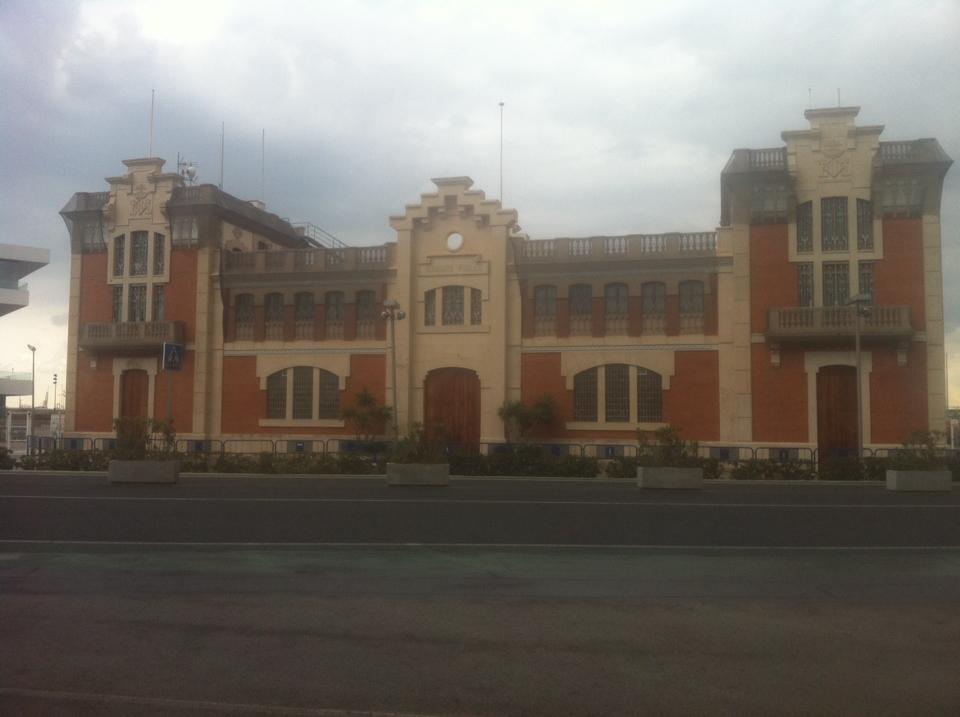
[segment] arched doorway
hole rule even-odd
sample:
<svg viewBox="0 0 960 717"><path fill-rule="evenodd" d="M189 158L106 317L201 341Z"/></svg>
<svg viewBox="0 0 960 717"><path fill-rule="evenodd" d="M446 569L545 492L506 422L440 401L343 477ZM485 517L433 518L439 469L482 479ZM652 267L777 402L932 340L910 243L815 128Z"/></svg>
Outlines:
<svg viewBox="0 0 960 717"><path fill-rule="evenodd" d="M148 394L149 380L147 371L140 369L130 369L122 371L120 383L120 418L148 418Z"/></svg>
<svg viewBox="0 0 960 717"><path fill-rule="evenodd" d="M476 372L466 369L450 367L432 370L428 373L424 382L424 424L428 437L434 439L438 438L450 445L473 451L479 450L480 430L480 381Z"/></svg>
<svg viewBox="0 0 960 717"><path fill-rule="evenodd" d="M854 455L857 449L858 427L856 378L856 367L841 365L822 366L817 373L817 438L820 461L843 455Z"/></svg>

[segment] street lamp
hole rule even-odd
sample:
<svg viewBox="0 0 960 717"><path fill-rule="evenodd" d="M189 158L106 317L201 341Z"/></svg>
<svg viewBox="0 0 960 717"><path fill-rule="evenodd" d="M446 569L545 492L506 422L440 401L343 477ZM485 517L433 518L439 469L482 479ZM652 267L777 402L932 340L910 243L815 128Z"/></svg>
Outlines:
<svg viewBox="0 0 960 717"><path fill-rule="evenodd" d="M861 317L869 316L871 312L872 298L870 294L859 293L849 298L844 305L854 306L854 321L856 368L857 423L857 460L861 460L863 448L863 429L861 375L861 358L860 325Z"/></svg>
<svg viewBox="0 0 960 717"><path fill-rule="evenodd" d="M400 305L398 301L394 300L384 302L381 314L382 319L389 321L390 329L390 341L392 376L392 394L393 410L394 440L397 441L399 436L398 413L398 397L397 374L396 347L396 321L404 319L406 315L404 311L400 310Z"/></svg>
<svg viewBox="0 0 960 717"><path fill-rule="evenodd" d="M36 347L28 344L27 347L32 353L32 361L31 384L31 410L35 410L35 357Z"/></svg>

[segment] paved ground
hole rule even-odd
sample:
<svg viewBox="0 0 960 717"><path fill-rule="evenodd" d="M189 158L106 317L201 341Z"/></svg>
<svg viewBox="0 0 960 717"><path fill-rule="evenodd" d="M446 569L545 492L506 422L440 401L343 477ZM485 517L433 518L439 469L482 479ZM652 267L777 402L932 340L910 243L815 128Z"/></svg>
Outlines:
<svg viewBox="0 0 960 717"><path fill-rule="evenodd" d="M4 476L0 478L0 715L408 714L435 715L656 715L717 714L954 715L960 708L960 496L892 496L874 488L717 488L698 494L640 493L626 483L469 481L444 490L388 490L377 480L190 481L177 487L112 487L82 479L33 480ZM722 538L727 547L694 542ZM522 544L494 547L509 537Z"/></svg>

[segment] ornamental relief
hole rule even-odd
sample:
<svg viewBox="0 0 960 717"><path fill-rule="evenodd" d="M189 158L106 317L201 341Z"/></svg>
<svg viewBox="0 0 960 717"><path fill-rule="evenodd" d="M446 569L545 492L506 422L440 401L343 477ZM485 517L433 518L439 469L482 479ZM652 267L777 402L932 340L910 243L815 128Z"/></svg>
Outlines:
<svg viewBox="0 0 960 717"><path fill-rule="evenodd" d="M152 213L152 201L153 197L146 185L141 184L134 187L130 203L130 218L141 218L150 217Z"/></svg>
<svg viewBox="0 0 960 717"><path fill-rule="evenodd" d="M830 137L824 139L821 143L820 151L822 155L820 161L822 177L834 178L849 174L850 160L846 145L846 139L839 137Z"/></svg>

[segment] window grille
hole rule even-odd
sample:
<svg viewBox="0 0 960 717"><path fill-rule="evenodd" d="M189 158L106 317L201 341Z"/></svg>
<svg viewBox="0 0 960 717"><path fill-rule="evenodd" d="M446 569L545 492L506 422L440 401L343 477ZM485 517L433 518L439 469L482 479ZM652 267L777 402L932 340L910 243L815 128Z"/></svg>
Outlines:
<svg viewBox="0 0 960 717"><path fill-rule="evenodd" d="M610 422L629 422L630 414L629 366L621 364L611 364L605 366L605 421Z"/></svg>
<svg viewBox="0 0 960 717"><path fill-rule="evenodd" d="M298 366L293 369L293 419L312 419L313 385L314 368L310 367Z"/></svg>
<svg viewBox="0 0 960 717"><path fill-rule="evenodd" d="M153 288L152 321L165 321L165 286L161 285L155 285Z"/></svg>
<svg viewBox="0 0 960 717"><path fill-rule="evenodd" d="M858 293L869 295L872 303L875 303L874 288L874 263L867 261L859 262L858 271Z"/></svg>
<svg viewBox="0 0 960 717"><path fill-rule="evenodd" d="M597 380L598 368L593 368L574 375L574 420L582 422L596 422L598 413L597 408Z"/></svg>
<svg viewBox="0 0 960 717"><path fill-rule="evenodd" d="M298 321L313 321L315 314L314 295L310 292L298 292L295 297L295 316Z"/></svg>
<svg viewBox="0 0 960 717"><path fill-rule="evenodd" d="M148 232L140 231L131 233L131 251L130 276L143 276L147 274L148 268L147 266L148 262L149 236Z"/></svg>
<svg viewBox="0 0 960 717"><path fill-rule="evenodd" d="M442 297L443 301L442 314L442 321L443 325L462 325L464 322L464 291L462 286L444 286Z"/></svg>
<svg viewBox="0 0 960 717"><path fill-rule="evenodd" d="M146 320L146 284L129 285L128 314L128 321L135 322L142 322Z"/></svg>
<svg viewBox="0 0 960 717"><path fill-rule="evenodd" d="M658 373L642 368L637 368L637 422L659 422L663 421L662 410L662 378Z"/></svg>
<svg viewBox="0 0 960 717"><path fill-rule="evenodd" d="M482 322L482 293L480 289L475 289L471 289L471 325L480 325Z"/></svg>
<svg viewBox="0 0 960 717"><path fill-rule="evenodd" d="M796 249L798 253L809 252L813 252L813 223L812 200L801 204L797 208L797 245Z"/></svg>
<svg viewBox="0 0 960 717"><path fill-rule="evenodd" d="M112 286L112 319L114 323L122 321L123 295L123 286Z"/></svg>
<svg viewBox="0 0 960 717"><path fill-rule="evenodd" d="M845 263L823 263L823 305L826 307L843 306L849 298L849 264Z"/></svg>
<svg viewBox="0 0 960 717"><path fill-rule="evenodd" d="M625 334L627 329L628 313L628 288L626 284L619 283L607 285L604 290L605 306L605 333L610 334Z"/></svg>
<svg viewBox="0 0 960 717"><path fill-rule="evenodd" d="M356 297L357 321L357 338L364 339L371 339L375 337L376 327L376 322L378 317L375 292L371 290L362 290L357 292Z"/></svg>
<svg viewBox="0 0 960 717"><path fill-rule="evenodd" d="M187 245L195 245L198 240L198 229L196 221L194 217L181 217L174 220L172 241L176 244Z"/></svg>
<svg viewBox="0 0 960 717"><path fill-rule="evenodd" d="M105 251L109 239L107 227L103 222L101 217L97 219L82 224L82 249L84 253L101 253Z"/></svg>
<svg viewBox="0 0 960 717"><path fill-rule="evenodd" d="M313 339L313 327L315 314L314 295L310 292L298 292L295 296L295 339Z"/></svg>
<svg viewBox="0 0 960 717"><path fill-rule="evenodd" d="M814 288L813 263L802 263L796 265L798 289L798 305L801 307L812 307L814 304Z"/></svg>
<svg viewBox="0 0 960 717"><path fill-rule="evenodd" d="M340 394L338 377L334 374L324 370L320 370L319 403L319 418L324 419L338 419L341 417L340 410Z"/></svg>
<svg viewBox="0 0 960 717"><path fill-rule="evenodd" d="M120 235L114 239L113 270L114 277L122 277L125 272L125 235Z"/></svg>
<svg viewBox="0 0 960 717"><path fill-rule="evenodd" d="M267 376L267 419L281 419L286 418L286 371L282 370Z"/></svg>
<svg viewBox="0 0 960 717"><path fill-rule="evenodd" d="M643 314L642 329L643 333L658 334L665 334L666 322L666 292L665 285L660 282L649 282L642 285L642 292Z"/></svg>
<svg viewBox="0 0 960 717"><path fill-rule="evenodd" d="M753 186L751 193L751 215L756 219L763 221L781 221L785 218L790 194L788 186L781 184L770 184Z"/></svg>
<svg viewBox="0 0 960 717"><path fill-rule="evenodd" d="M424 326L434 326L436 318L436 290L430 290L425 293L424 302Z"/></svg>
<svg viewBox="0 0 960 717"><path fill-rule="evenodd" d="M156 275L163 275L165 268L165 235L158 233L154 233L154 251L153 274Z"/></svg>
<svg viewBox="0 0 960 717"><path fill-rule="evenodd" d="M338 339L343 338L344 306L344 297L343 292L335 291L337 292L328 292L325 297L325 325L326 337L329 339Z"/></svg>
<svg viewBox="0 0 960 717"><path fill-rule="evenodd" d="M592 333L592 287L587 284L578 284L570 287L569 292L570 322L570 335L588 335Z"/></svg>
<svg viewBox="0 0 960 717"><path fill-rule="evenodd" d="M252 294L238 294L235 301L236 327L236 339L252 339L255 317L254 302L254 298Z"/></svg>
<svg viewBox="0 0 960 717"><path fill-rule="evenodd" d="M829 197L821 199L821 242L823 251L842 250L848 249L847 197Z"/></svg>
<svg viewBox="0 0 960 717"><path fill-rule="evenodd" d="M269 340L283 340L284 306L283 294L277 293L270 293L265 296L264 303L265 331L265 338Z"/></svg>
<svg viewBox="0 0 960 717"><path fill-rule="evenodd" d="M681 281L679 287L680 321L680 333L703 333L704 299L704 285L702 281L696 280Z"/></svg>
<svg viewBox="0 0 960 717"><path fill-rule="evenodd" d="M534 335L541 336L555 335L556 327L557 302L556 301L557 291L555 286L546 285L534 287Z"/></svg>
<svg viewBox="0 0 960 717"><path fill-rule="evenodd" d="M872 205L870 201L861 199L857 199L857 244L859 250L872 250L874 245L873 236L873 220Z"/></svg>
<svg viewBox="0 0 960 717"><path fill-rule="evenodd" d="M327 321L343 321L344 315L344 297L342 292L327 292L325 299L325 316Z"/></svg>

